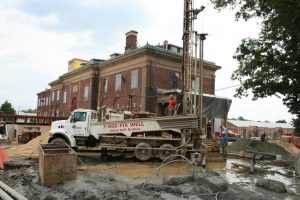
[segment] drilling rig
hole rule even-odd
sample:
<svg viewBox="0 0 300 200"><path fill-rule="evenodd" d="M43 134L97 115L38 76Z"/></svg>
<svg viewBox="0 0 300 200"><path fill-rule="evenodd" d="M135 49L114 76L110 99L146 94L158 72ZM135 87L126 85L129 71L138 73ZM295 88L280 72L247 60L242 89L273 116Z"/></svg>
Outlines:
<svg viewBox="0 0 300 200"><path fill-rule="evenodd" d="M194 22L197 18L197 15L206 7L202 6L198 9L194 9L194 0L184 0L183 26L183 56L182 69L183 83L182 87L183 95L183 111L184 115L194 114L198 114L198 132L194 136L194 148L198 149L201 144L202 126L202 122L203 82L203 42L205 39L206 34L198 34L194 29ZM198 40L199 42L199 63L197 57L198 57L197 52ZM199 84L198 91L196 91L196 86L197 78ZM196 95L198 92L198 101Z"/></svg>

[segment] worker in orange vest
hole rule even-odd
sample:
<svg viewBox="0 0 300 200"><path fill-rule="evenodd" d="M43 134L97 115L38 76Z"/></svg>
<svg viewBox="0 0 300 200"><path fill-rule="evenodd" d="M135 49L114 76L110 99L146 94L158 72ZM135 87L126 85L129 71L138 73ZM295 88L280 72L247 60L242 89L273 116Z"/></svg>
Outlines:
<svg viewBox="0 0 300 200"><path fill-rule="evenodd" d="M174 115L175 105L176 107L176 102L173 95L170 95L169 100L168 111L168 115Z"/></svg>

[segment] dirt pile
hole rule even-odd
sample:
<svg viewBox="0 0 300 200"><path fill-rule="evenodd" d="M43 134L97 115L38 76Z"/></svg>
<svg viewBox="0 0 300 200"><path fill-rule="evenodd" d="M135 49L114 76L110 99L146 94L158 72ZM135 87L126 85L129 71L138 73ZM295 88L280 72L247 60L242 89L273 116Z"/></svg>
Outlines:
<svg viewBox="0 0 300 200"><path fill-rule="evenodd" d="M15 142L14 141L11 145L11 148L6 149L6 151L7 155L11 158L30 157L28 156L34 157L38 157L38 148L40 144L46 144L48 141L49 136L48 133L43 133L43 134L33 139L27 143L25 144L19 144Z"/></svg>
<svg viewBox="0 0 300 200"><path fill-rule="evenodd" d="M228 146L228 151L235 152L239 152L242 150L246 150L262 152L279 155L281 155L283 160L294 160L295 158L295 154L289 151L281 145L279 144L281 143L269 142L263 142L255 140L239 140L235 142Z"/></svg>

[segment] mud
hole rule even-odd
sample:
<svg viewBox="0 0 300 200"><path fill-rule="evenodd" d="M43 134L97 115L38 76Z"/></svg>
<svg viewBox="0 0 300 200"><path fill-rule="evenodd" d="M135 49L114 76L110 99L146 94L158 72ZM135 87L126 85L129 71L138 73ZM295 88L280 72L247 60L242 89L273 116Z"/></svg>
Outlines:
<svg viewBox="0 0 300 200"><path fill-rule="evenodd" d="M102 162L96 159L81 160L83 164L79 167L77 180L69 181L48 188L42 186L38 172L38 159L19 161L20 165L17 167L0 171L0 176L1 180L29 199L45 199L49 200L62 199L152 199L202 199L224 199L228 200L239 199L256 199L284 199L288 200L293 199L298 199L299 197L287 194L279 194L254 185L256 181L263 178L275 179L287 184L297 183L295 179L269 174L264 175L239 173L231 168L231 163L242 161L237 159L229 160L225 163L211 163L207 166L214 169L207 169L197 168L197 176L205 179L208 177L215 179L212 183L216 183L220 179L224 180L226 188L222 190L213 190L200 182L191 180L191 167L183 163L174 163L161 170L159 174L155 174L150 180L149 184L142 188L143 184L151 172L155 170L160 164L160 162L145 163L118 161ZM171 177L164 177L167 175L174 175ZM21 166L22 162L27 163ZM175 184L173 184L176 178Z"/></svg>
<svg viewBox="0 0 300 200"><path fill-rule="evenodd" d="M252 175L241 168L233 168L231 163L239 163L245 165L250 165L250 160L233 159L229 159L225 162L208 162L205 169L198 167L196 170L198 179L195 181L192 180L192 167L185 163L175 163L165 166L150 178L148 184L142 189L143 184L155 169L160 166L161 162L155 159L145 163L136 161L135 159L128 159L116 158L104 161L100 159L96 156L91 158L83 157L78 158L78 174L77 179L73 181L69 181L50 187L46 187L42 186L38 171L38 160L34 148L45 141L43 136L34 140L30 144L13 146L8 152L14 162L5 166L5 170L0 170L0 179L30 200L41 199L51 200L60 199L152 199L171 199L219 199L230 200L241 199L250 200L269 199L288 200L299 199L299 196L290 195L289 193L276 193L254 185L259 180L269 179L279 181L285 185L300 184L300 179L281 175L287 173L287 167L273 166L272 162L264 161L257 161L256 167L265 167L268 169L281 172L282 174L271 172L267 170L260 172L256 169ZM263 150L258 143L249 144L249 148L253 148L257 151ZM237 151L243 145L240 143L233 143L233 149ZM293 157L287 150L283 157L289 159ZM286 150L274 147L278 153ZM220 182L221 186L217 186Z"/></svg>
<svg viewBox="0 0 300 200"><path fill-rule="evenodd" d="M240 139L242 140L237 140L237 141L228 146L228 151L231 152L239 152L243 150L248 150L262 152L278 155L281 155L282 159L285 160L295 160L296 156L296 152L293 151L295 151L294 148L290 147L291 148L285 148L284 146L274 142L263 142L255 140L244 140ZM292 146L292 144L290 144L288 145Z"/></svg>

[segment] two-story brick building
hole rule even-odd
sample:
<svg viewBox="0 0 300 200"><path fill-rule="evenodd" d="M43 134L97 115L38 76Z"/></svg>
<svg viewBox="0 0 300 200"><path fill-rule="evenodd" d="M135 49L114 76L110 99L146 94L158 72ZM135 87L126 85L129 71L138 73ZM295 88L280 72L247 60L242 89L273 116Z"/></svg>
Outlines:
<svg viewBox="0 0 300 200"><path fill-rule="evenodd" d="M149 44L137 48L137 31L131 31L126 34L126 41L125 52L121 54L116 53L112 54L110 59L106 60L93 59L89 61L74 59L69 62L69 71L58 78L49 84L51 88L38 93L38 115L55 116L68 116L73 109L80 108L96 109L101 106L113 107L121 110L146 111L159 113L159 109L158 100L159 96L157 90L166 89L166 90L180 88L182 79L181 75L182 69L182 48L171 44L165 41L163 45L154 46ZM211 62L204 61L204 93L210 94L214 94L215 88L215 73L220 67ZM80 67L74 68L70 67L70 63L74 64L75 60L78 66L78 62L82 62Z"/></svg>

